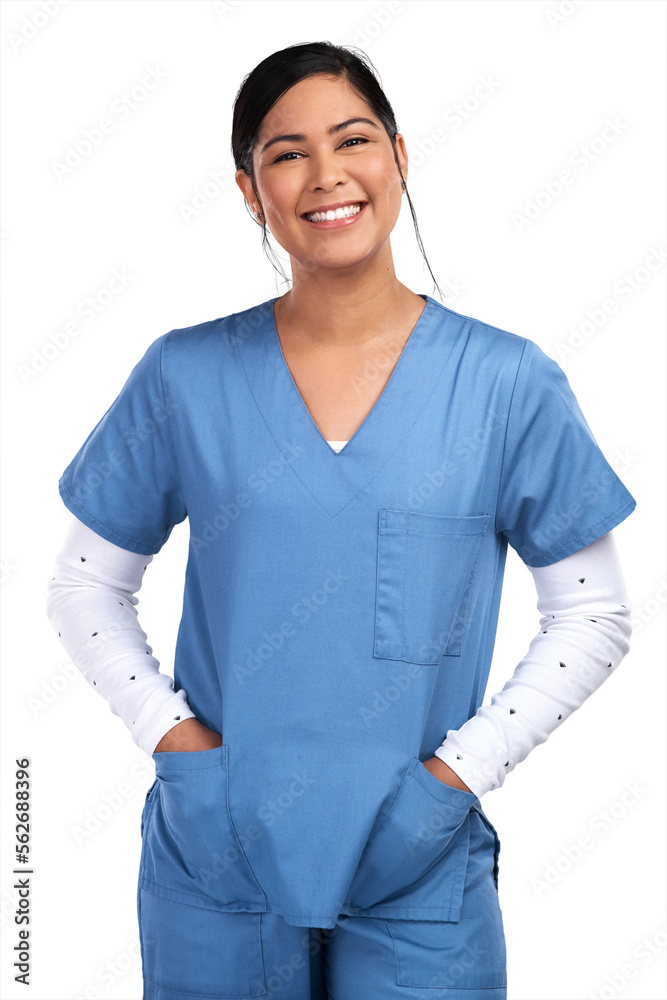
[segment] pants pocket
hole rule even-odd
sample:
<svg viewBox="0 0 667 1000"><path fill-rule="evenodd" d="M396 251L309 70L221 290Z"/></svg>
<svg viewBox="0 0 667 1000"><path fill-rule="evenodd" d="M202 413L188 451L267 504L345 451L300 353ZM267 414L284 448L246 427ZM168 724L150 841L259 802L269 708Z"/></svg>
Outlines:
<svg viewBox="0 0 667 1000"><path fill-rule="evenodd" d="M212 910L157 896L140 888L138 910L145 1000L174 1000L181 997L205 997L209 1000L225 1000L267 996L261 940L261 913L234 913Z"/></svg>
<svg viewBox="0 0 667 1000"><path fill-rule="evenodd" d="M473 802L477 801L473 793L451 787L442 782L426 768L418 758L412 756L392 806L371 832L350 887L348 899L350 905L360 910L382 905L422 908L431 905L450 910L450 919L457 921L461 907L468 849L468 813ZM435 867L433 878L423 881Z"/></svg>
<svg viewBox="0 0 667 1000"><path fill-rule="evenodd" d="M494 848L493 878L495 887L498 892L499 886L499 864L500 842L498 834L494 826L490 821L480 806L475 806L474 810L479 817L488 835L492 840Z"/></svg>
<svg viewBox="0 0 667 1000"><path fill-rule="evenodd" d="M460 516L424 514L407 510L381 509L379 513L376 592L374 656L423 664L437 665L443 656L460 656L465 629L468 600L482 541L490 515Z"/></svg>
<svg viewBox="0 0 667 1000"><path fill-rule="evenodd" d="M456 923L414 920L388 920L385 925L392 940L396 961L396 983L399 987L443 989L455 1000L483 996L485 1000L506 1000L507 992L506 945L501 911L496 901L480 910L475 919L463 919Z"/></svg>
<svg viewBox="0 0 667 1000"><path fill-rule="evenodd" d="M192 897L226 904L232 902L260 904L265 902L265 897L251 869L238 837L229 811L228 766L229 746L224 745L206 751L154 753L153 758L156 765L156 787L150 796L144 824L141 875L149 882L168 890L178 898Z"/></svg>
<svg viewBox="0 0 667 1000"><path fill-rule="evenodd" d="M466 872L463 900L459 920L455 922L391 919L386 922L396 957L397 985L406 988L444 989L453 1000L481 995L487 1000L506 1000L507 977L505 936L497 884L497 862L499 843L497 833L477 801L469 811L468 820L470 829L468 863Z"/></svg>
<svg viewBox="0 0 667 1000"><path fill-rule="evenodd" d="M151 797L154 792L158 782L156 778L149 788L146 794L141 816L141 836L143 837L147 814L151 807L152 803Z"/></svg>

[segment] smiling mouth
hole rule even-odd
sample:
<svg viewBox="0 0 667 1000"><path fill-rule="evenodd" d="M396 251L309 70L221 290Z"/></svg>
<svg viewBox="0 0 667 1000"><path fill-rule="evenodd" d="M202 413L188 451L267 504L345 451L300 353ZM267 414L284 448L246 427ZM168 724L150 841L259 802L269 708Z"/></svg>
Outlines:
<svg viewBox="0 0 667 1000"><path fill-rule="evenodd" d="M366 203L364 202L356 202L342 207L335 210L331 210L324 212L305 213L303 218L312 223L330 222L353 217L359 214Z"/></svg>

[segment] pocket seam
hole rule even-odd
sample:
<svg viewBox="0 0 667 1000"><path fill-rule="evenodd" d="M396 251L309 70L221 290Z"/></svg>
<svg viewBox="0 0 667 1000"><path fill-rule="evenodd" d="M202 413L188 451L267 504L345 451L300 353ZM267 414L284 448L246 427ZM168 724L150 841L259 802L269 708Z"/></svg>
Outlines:
<svg viewBox="0 0 667 1000"><path fill-rule="evenodd" d="M386 907L390 910L397 908L403 910L407 908L398 901L384 902L388 897L400 893L410 892L414 884L426 876L442 859L442 854L446 851L449 856L449 864L455 866L450 874L455 882L464 878L468 859L468 849L463 850L463 842L454 846L452 852L446 845L420 874L409 882L373 903L366 905L350 900L350 905L356 909L373 911L377 908ZM469 815L472 804L466 808L451 804L445 799L438 798L427 785L417 779L418 790L414 794L421 796L424 790L440 809L447 810L447 815L451 812L455 829L448 839L448 843L454 838L460 837L462 827L467 823L466 845L469 840ZM371 846L377 838L382 836L381 828L391 816L403 790L407 787L406 782L409 777L414 775L416 768L424 768L418 757L411 757L390 808L382 818L372 829L368 835L362 858L366 857L366 852L377 848ZM449 920L458 920L459 908L450 897ZM426 910L442 909L442 905L429 907L425 906L416 907L421 911ZM379 909L378 913L382 915L383 910ZM354 892L351 883L350 892ZM432 775L434 780L439 780Z"/></svg>
<svg viewBox="0 0 667 1000"><path fill-rule="evenodd" d="M410 761L405 769L400 783L398 789L389 809L385 814L375 825L368 834L367 843L369 842L372 835L385 821L390 815L394 808L399 797L400 793L407 778L411 763Z"/></svg>
<svg viewBox="0 0 667 1000"><path fill-rule="evenodd" d="M380 659L412 663L428 666L438 666L444 657L461 657L471 594L482 547L482 538L486 532L490 518L490 514L462 515L428 514L396 508L381 508L379 512L376 570L373 656ZM454 605L436 640L435 634L417 650L417 640L406 631L407 597L407 572L410 537L452 539L470 539L469 545L475 545L474 558L467 565L467 574L461 576L465 588L461 594L459 607ZM394 591L401 607L391 608L392 575ZM392 569L392 548L402 556L402 566L397 559ZM451 524L451 530L443 530L446 522ZM433 524L427 530L419 525ZM469 530L463 530L467 523Z"/></svg>
<svg viewBox="0 0 667 1000"><path fill-rule="evenodd" d="M154 806L156 798L155 792L158 786L157 777L148 790L144 802L140 819L140 837L143 841L144 835L149 818Z"/></svg>
<svg viewBox="0 0 667 1000"><path fill-rule="evenodd" d="M156 775L161 782L160 793L163 809L163 816L171 842L177 845L184 831L173 828L163 808L169 804L172 794L177 797L171 801L177 804L185 783L211 780L206 778L196 779L196 775L204 775L206 770L214 770L218 772L213 780L218 781L218 773L222 781L222 789L224 805L219 814L219 823L225 827L224 834L229 844L236 851L241 862L241 867L235 870L239 873L236 881L243 884L243 892L238 892L239 899L227 900L223 902L242 902L253 893L262 896L265 906L266 896L256 876L239 836L231 814L229 787L229 744L224 744L206 751L178 751L174 753L191 754L219 752L215 763L210 763L192 768L176 766L165 769L165 776ZM150 873L146 864L142 864L141 871L146 880L163 889L180 893L180 898L186 902L188 896L197 900L197 893L201 893L204 898L216 898L200 884L194 886L196 891L191 894L186 890L174 889L169 884L159 880L161 876L154 861ZM178 774L176 789L168 779ZM167 865L176 864L172 855L168 857ZM153 795L149 800L154 806L158 795ZM192 865L199 866L197 861L192 861ZM146 821L152 814L147 812ZM193 775L184 778L179 775ZM146 855L142 849L142 858ZM176 898L171 895L165 898ZM189 871L186 865L184 870Z"/></svg>
<svg viewBox="0 0 667 1000"><path fill-rule="evenodd" d="M166 994L196 1000L221 1000L232 994L213 987L215 992L203 984L195 985L197 992L192 992L192 985L188 980L188 988L173 989L173 968L165 969L160 960L162 956L157 952L153 941L151 969L148 968L148 957L146 950L142 948L142 970L145 983L152 986ZM242 996L247 999L266 997L266 974L262 944L261 929L262 911L241 911L247 917L252 918L251 930L255 936L254 953L251 957L257 978L261 980L262 992L256 992L257 986L238 985L234 992L234 996ZM199 912L196 919L215 920L214 914L218 914L222 917L229 915L229 911L199 906L193 902L168 896L162 896L141 885L139 889L139 913L144 902L152 907L156 907L159 900L164 898L174 905L189 907L196 911L207 910L209 915L203 918ZM165 977L171 981L169 986L162 985ZM170 964L176 960L171 957ZM246 962L250 960L246 954ZM187 914L182 915L187 920Z"/></svg>
<svg viewBox="0 0 667 1000"><path fill-rule="evenodd" d="M478 815L484 827L488 833L492 834L494 841L494 856L493 877L496 891L499 891L499 868L500 838L493 824L480 808L472 807Z"/></svg>
<svg viewBox="0 0 667 1000"><path fill-rule="evenodd" d="M166 764L165 758L185 754L195 759L201 754L207 754L214 750L221 750L228 745L223 744L219 747L213 748L203 751L164 751L159 754L153 754L153 758L157 769L159 764ZM194 771L218 768L224 764L227 756L226 752L219 755L219 759L209 763L208 760L200 766L191 767L177 766L172 767L168 765L170 772L183 771ZM155 776L159 778L159 773Z"/></svg>
<svg viewBox="0 0 667 1000"><path fill-rule="evenodd" d="M397 508L381 508L380 529L381 533L391 530L403 531L407 533L433 534L471 536L485 533L490 516L489 514L469 515L458 515L428 514L423 512ZM433 518L434 527L428 530L412 527L410 522L410 518ZM406 526L387 523L387 514L394 514L407 515L407 522ZM435 530L435 520L447 520L453 522L453 530ZM455 530L455 525L462 527L464 522L468 522L473 529L472 521L480 525L471 531ZM423 521L421 523L425 525L429 522Z"/></svg>
<svg viewBox="0 0 667 1000"><path fill-rule="evenodd" d="M442 786L454 792L462 792L463 794L472 796L468 806L462 805L456 805L452 803L446 803L451 808L463 812L469 812L477 796L473 792L468 792L464 789L458 789L441 781L426 768L419 758L412 758L418 761L419 767L428 774ZM435 794L435 790L429 789L427 781L421 781L415 776L416 767L411 771L409 776L418 782L428 793L434 799L439 802L443 801Z"/></svg>

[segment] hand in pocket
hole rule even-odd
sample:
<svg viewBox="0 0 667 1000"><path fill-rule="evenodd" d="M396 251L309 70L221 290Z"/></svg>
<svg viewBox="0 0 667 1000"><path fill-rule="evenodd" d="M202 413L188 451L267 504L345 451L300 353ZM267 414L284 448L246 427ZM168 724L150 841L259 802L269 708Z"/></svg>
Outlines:
<svg viewBox="0 0 667 1000"><path fill-rule="evenodd" d="M161 739L155 748L154 753L163 752L192 752L212 749L222 745L222 736L209 728L195 718L188 718L170 729Z"/></svg>
<svg viewBox="0 0 667 1000"><path fill-rule="evenodd" d="M448 865L447 855L457 843L457 837L476 798L472 792L456 788L438 780L418 758L412 757L397 795L389 811L371 833L350 888L349 903L364 909L401 894L439 862Z"/></svg>
<svg viewBox="0 0 667 1000"><path fill-rule="evenodd" d="M439 758L435 756L423 762L423 766L444 784L473 794L472 790L467 786L451 767Z"/></svg>

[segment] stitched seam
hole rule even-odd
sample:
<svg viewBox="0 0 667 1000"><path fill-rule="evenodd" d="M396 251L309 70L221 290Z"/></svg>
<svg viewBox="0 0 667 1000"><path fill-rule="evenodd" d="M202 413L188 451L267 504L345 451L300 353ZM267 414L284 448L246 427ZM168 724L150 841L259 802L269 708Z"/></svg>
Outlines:
<svg viewBox="0 0 667 1000"><path fill-rule="evenodd" d="M173 990L167 987L161 986L144 976L144 981L149 985L153 986L161 991L174 994L179 996L183 996L203 998L211 998L211 1000L225 1000L224 994L217 992L215 994L207 993L192 993L188 991L178 990ZM249 993L243 994L243 999L248 998L266 996L266 990L263 990L262 993ZM234 995L238 997L239 993ZM227 994L231 999L231 995Z"/></svg>
<svg viewBox="0 0 667 1000"><path fill-rule="evenodd" d="M635 504L634 498L628 498L623 504L612 513L608 514L597 521L588 526L588 530L596 532L599 527L604 526L615 519L621 513L626 509L634 510ZM556 556L561 552L565 551L571 547L567 544L563 544L556 548L540 554L540 558L544 558L555 555ZM581 536L586 533L580 530L577 535Z"/></svg>
<svg viewBox="0 0 667 1000"><path fill-rule="evenodd" d="M382 825L392 812L397 801L403 786L408 776L408 772L410 765L409 763L405 770L405 771L395 797L388 811L385 815L370 831L367 840L367 844L374 832Z"/></svg>
<svg viewBox="0 0 667 1000"><path fill-rule="evenodd" d="M180 773L186 771L191 772L204 771L209 769L222 768L225 764L220 763L216 764L207 764L203 766L194 768L180 767L175 767L167 766L170 773L178 772ZM158 773L157 778L161 777Z"/></svg>
<svg viewBox="0 0 667 1000"><path fill-rule="evenodd" d="M523 347L516 371L509 402L507 414L505 433L503 441L503 450L498 485L494 522L494 532L498 534L497 522L498 514L498 507L502 488L504 467L505 467L506 450L509 427L512 411L512 405L518 380L519 374L528 342L525 338Z"/></svg>
<svg viewBox="0 0 667 1000"><path fill-rule="evenodd" d="M450 633L445 649L445 656L448 649L458 650L459 653L453 655L460 655L467 629L468 609L477 567L481 553L481 532L477 536L469 536L479 538L477 545L477 553L469 575L468 584L462 600L462 606L459 610L459 616L455 616L455 620L452 627L456 624L460 624L460 633L458 637L458 643L451 637L451 626ZM456 621L456 617L460 617L460 623Z"/></svg>
<svg viewBox="0 0 667 1000"><path fill-rule="evenodd" d="M107 534L111 535L136 547L144 549L151 549L149 553L144 552L136 553L143 555L152 555L156 554L152 547L143 542L127 538L123 535L115 530L110 528L91 514L86 508L79 504L78 500L74 498L70 490L67 482L63 481L62 487L66 494L72 506L82 513L91 521L102 528Z"/></svg>
<svg viewBox="0 0 667 1000"><path fill-rule="evenodd" d="M172 430L171 415L166 404L166 399L164 387L163 364L163 358L165 346L173 331L171 331L163 337L160 347L159 370L160 385L162 394L162 401L167 418L168 431L172 454L174 459L174 464L177 470L178 482L180 489L180 496L187 514L187 504L186 506L183 485L183 479L180 468Z"/></svg>
<svg viewBox="0 0 667 1000"><path fill-rule="evenodd" d="M438 802L458 811L465 813L469 812L470 808L472 808L472 804L467 808L444 802L439 798L428 788L424 785L415 777L413 771L409 776L413 778L430 796ZM447 785L445 782L439 782L447 787L452 787ZM421 761L419 766L424 767L423 763ZM434 776L435 780L440 780Z"/></svg>

